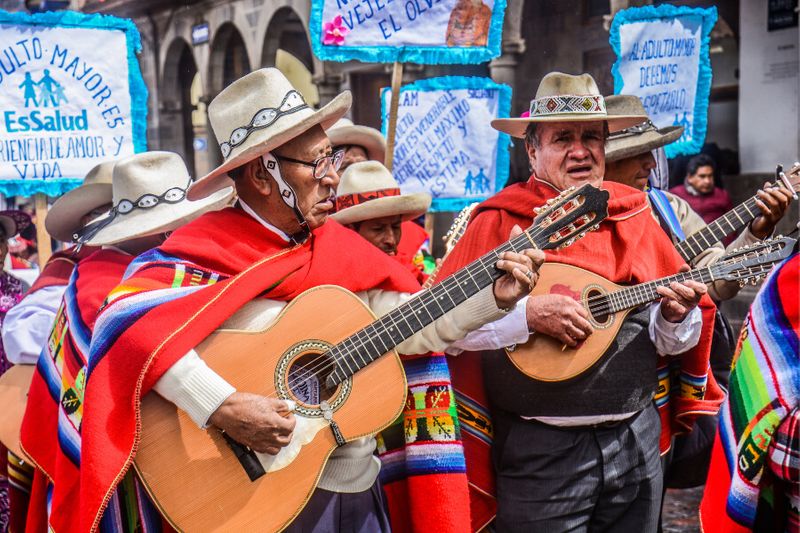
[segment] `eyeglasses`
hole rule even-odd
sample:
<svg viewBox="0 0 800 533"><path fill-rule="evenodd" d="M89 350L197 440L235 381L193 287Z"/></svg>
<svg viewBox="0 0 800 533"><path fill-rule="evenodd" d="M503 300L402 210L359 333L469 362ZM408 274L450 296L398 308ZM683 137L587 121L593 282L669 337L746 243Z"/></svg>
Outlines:
<svg viewBox="0 0 800 533"><path fill-rule="evenodd" d="M313 167L313 175L315 179L320 180L324 178L329 172L331 168L338 171L343 161L345 150L341 149L334 151L330 154L325 155L311 162L296 159L273 154L276 159L303 165Z"/></svg>

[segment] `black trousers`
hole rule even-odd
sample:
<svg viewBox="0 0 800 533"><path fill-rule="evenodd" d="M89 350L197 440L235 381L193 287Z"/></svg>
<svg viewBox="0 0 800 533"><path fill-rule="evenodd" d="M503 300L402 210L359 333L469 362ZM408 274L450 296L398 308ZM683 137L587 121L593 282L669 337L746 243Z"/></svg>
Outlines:
<svg viewBox="0 0 800 533"><path fill-rule="evenodd" d="M548 533L605 531L627 533L648 533L657 531L662 494L663 477L659 451L660 420L656 409L652 404L632 418L610 427L561 428L534 421L529 421L509 413L493 413L495 432L493 455L497 476L498 512L496 526L497 532L543 532Z"/></svg>
<svg viewBox="0 0 800 533"><path fill-rule="evenodd" d="M387 533L391 532L385 496L380 483L377 479L370 489L357 493L338 493L320 489L315 490L306 506L292 523L285 529L283 533Z"/></svg>

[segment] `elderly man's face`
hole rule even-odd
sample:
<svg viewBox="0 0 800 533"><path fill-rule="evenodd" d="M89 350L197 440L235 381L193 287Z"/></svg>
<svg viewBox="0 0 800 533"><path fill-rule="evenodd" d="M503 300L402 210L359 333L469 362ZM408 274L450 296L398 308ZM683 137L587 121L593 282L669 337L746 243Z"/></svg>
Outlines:
<svg viewBox="0 0 800 533"><path fill-rule="evenodd" d="M564 122L540 123L537 128L538 143L529 144L527 148L530 162L536 176L560 190L589 183L598 187L602 182L605 168L605 130L603 121L594 121L590 122Z"/></svg>
<svg viewBox="0 0 800 533"><path fill-rule="evenodd" d="M651 151L642 154L626 158L606 164L605 180L621 183L643 191L648 183L648 178L652 169L657 165Z"/></svg>
<svg viewBox="0 0 800 533"><path fill-rule="evenodd" d="M323 224L334 207L335 192L339 182L339 175L331 164L326 175L321 179L316 179L313 174L314 170L311 166L279 159L282 175L285 180L293 187L297 196L298 206L312 230ZM333 152L330 141L322 129L316 126L273 151L276 157L286 157L311 163ZM274 194L280 194L276 187Z"/></svg>
<svg viewBox="0 0 800 533"><path fill-rule="evenodd" d="M389 255L393 256L397 254L397 247L401 238L402 232L401 228L402 218L400 215L394 215L366 220L350 226L372 244L380 249Z"/></svg>
<svg viewBox="0 0 800 533"><path fill-rule="evenodd" d="M369 160L367 152L363 146L356 145L345 146L345 153L339 172L343 172L348 167L353 164ZM342 147L336 147L337 149Z"/></svg>

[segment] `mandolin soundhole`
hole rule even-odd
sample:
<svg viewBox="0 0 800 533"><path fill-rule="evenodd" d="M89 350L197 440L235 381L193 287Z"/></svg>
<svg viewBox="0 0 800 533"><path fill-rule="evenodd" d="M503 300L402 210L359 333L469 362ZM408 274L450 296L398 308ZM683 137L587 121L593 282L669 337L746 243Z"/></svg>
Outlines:
<svg viewBox="0 0 800 533"><path fill-rule="evenodd" d="M288 379L289 390L298 401L308 405L317 405L321 402L330 400L338 390L338 386L331 388L325 385L327 378L335 368L332 359L327 355L315 352L310 352L299 356L292 361L289 366Z"/></svg>
<svg viewBox="0 0 800 533"><path fill-rule="evenodd" d="M604 312L604 306L598 305L600 300L605 300L603 297L605 293L598 289L593 288L586 291L585 299L588 303L588 309L595 326L603 327L608 325L610 321L610 317L608 313ZM598 308L593 310L593 307Z"/></svg>

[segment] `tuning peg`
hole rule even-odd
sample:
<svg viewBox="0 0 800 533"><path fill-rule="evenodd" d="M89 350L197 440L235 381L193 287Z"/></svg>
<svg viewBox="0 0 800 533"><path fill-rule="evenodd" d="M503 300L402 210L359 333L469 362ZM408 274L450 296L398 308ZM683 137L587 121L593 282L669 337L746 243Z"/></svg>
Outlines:
<svg viewBox="0 0 800 533"><path fill-rule="evenodd" d="M739 280L738 283L739 287L742 288L746 285L746 280Z"/></svg>
<svg viewBox="0 0 800 533"><path fill-rule="evenodd" d="M534 207L533 210L534 214L539 215L543 212L543 208L541 207Z"/></svg>

